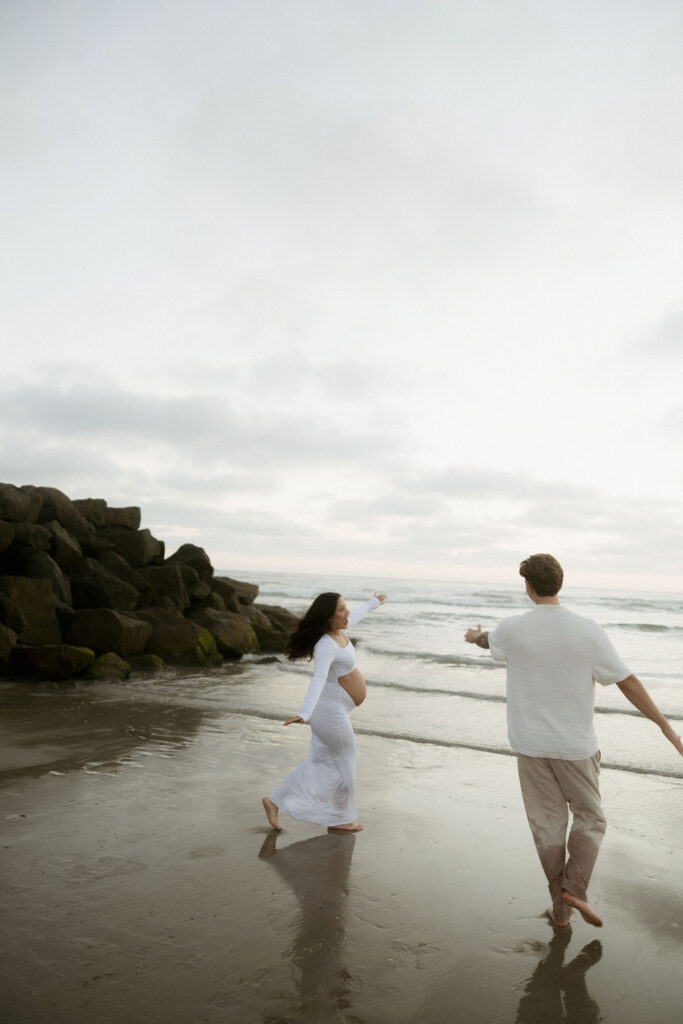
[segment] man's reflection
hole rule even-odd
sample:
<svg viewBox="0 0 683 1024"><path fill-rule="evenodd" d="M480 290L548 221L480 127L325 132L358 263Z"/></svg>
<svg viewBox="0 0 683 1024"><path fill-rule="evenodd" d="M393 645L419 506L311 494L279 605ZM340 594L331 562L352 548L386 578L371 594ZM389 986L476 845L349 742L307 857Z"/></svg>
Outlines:
<svg viewBox="0 0 683 1024"><path fill-rule="evenodd" d="M599 1007L587 992L585 976L587 971L600 960L603 951L600 942L595 940L586 945L568 965L564 965L565 951L571 939L571 928L556 929L547 953L525 985L525 993L520 1002L515 1024L596 1024L601 1018Z"/></svg>
<svg viewBox="0 0 683 1024"><path fill-rule="evenodd" d="M348 875L355 842L354 834L325 834L292 844L281 850L276 850L277 834L271 833L264 842L259 857L275 869L298 898L300 910L296 935L289 950L285 954L293 964L301 1001L301 1019L321 1020L332 1008L343 1009L350 1007L351 977L341 963L345 942L345 919Z"/></svg>

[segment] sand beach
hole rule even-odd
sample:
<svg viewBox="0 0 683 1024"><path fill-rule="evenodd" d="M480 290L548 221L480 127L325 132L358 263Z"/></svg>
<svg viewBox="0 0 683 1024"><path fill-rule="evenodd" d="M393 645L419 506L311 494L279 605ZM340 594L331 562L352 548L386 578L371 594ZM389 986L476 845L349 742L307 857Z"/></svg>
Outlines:
<svg viewBox="0 0 683 1024"><path fill-rule="evenodd" d="M277 721L161 701L125 700L115 687L67 692L4 686L0 806L3 905L1 978L3 1024L121 1024L189 1024L307 1022L494 1022L617 1021L621 1024L673 1024L680 1020L683 953L683 896L680 878L680 780L605 769L602 786L610 824L590 893L606 927L597 931L578 919L569 932L555 933L545 917L546 891L523 813L513 757L359 734L358 738L358 804L365 831L345 837L284 817L280 836L268 829L259 799L306 752L307 730L283 729Z"/></svg>

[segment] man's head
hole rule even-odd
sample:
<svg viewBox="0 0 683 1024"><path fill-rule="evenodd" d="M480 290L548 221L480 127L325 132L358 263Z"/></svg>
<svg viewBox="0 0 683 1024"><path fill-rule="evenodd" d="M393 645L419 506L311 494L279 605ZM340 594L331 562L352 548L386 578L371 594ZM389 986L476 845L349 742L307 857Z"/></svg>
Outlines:
<svg viewBox="0 0 683 1024"><path fill-rule="evenodd" d="M552 555L545 553L540 553L530 556L521 562L519 569L520 574L539 597L551 597L556 595L561 589L563 582L563 571L561 565Z"/></svg>

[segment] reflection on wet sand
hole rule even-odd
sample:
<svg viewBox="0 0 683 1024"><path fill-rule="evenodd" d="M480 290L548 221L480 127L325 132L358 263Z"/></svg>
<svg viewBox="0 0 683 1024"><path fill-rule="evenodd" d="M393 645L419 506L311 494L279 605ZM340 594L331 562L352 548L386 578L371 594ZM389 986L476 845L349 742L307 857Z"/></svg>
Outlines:
<svg viewBox="0 0 683 1024"><path fill-rule="evenodd" d="M279 836L273 833L266 837L258 856L273 867L299 900L299 912L296 935L284 956L290 960L294 971L300 1006L294 1019L301 1021L321 1021L328 1017L331 1009L343 1010L351 1007L351 976L342 963L346 939L345 920L348 891L347 882L355 841L355 835L326 834L295 843L281 850L275 848Z"/></svg>
<svg viewBox="0 0 683 1024"><path fill-rule="evenodd" d="M602 1018L598 1005L588 994L585 977L587 971L600 960L602 953L601 943L597 940L588 943L568 965L564 965L565 952L572 935L570 927L555 932L548 951L524 986L524 994L520 1001L515 1024L596 1024Z"/></svg>
<svg viewBox="0 0 683 1024"><path fill-rule="evenodd" d="M27 776L38 777L50 771L60 774L82 770L106 773L117 770L123 758L145 745L152 744L156 751L173 751L187 744L207 720L207 712L200 708L141 699L132 693L93 687L49 684L27 685L4 683L0 689L0 778L3 782Z"/></svg>

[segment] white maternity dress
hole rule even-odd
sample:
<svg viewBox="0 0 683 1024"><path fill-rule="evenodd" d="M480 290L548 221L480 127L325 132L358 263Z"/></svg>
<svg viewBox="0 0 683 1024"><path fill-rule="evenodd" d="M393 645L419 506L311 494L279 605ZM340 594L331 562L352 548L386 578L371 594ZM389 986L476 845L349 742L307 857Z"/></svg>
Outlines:
<svg viewBox="0 0 683 1024"><path fill-rule="evenodd" d="M298 715L311 725L311 740L308 758L297 766L269 797L276 806L294 818L329 827L355 822L357 817L354 800L355 782L355 738L349 717L355 706L351 696L338 684L338 678L352 671L355 666L355 651L351 641L343 648L328 634L324 634L314 647L314 673L303 705ZM382 602L372 597L367 603L349 613L349 626L354 625Z"/></svg>

